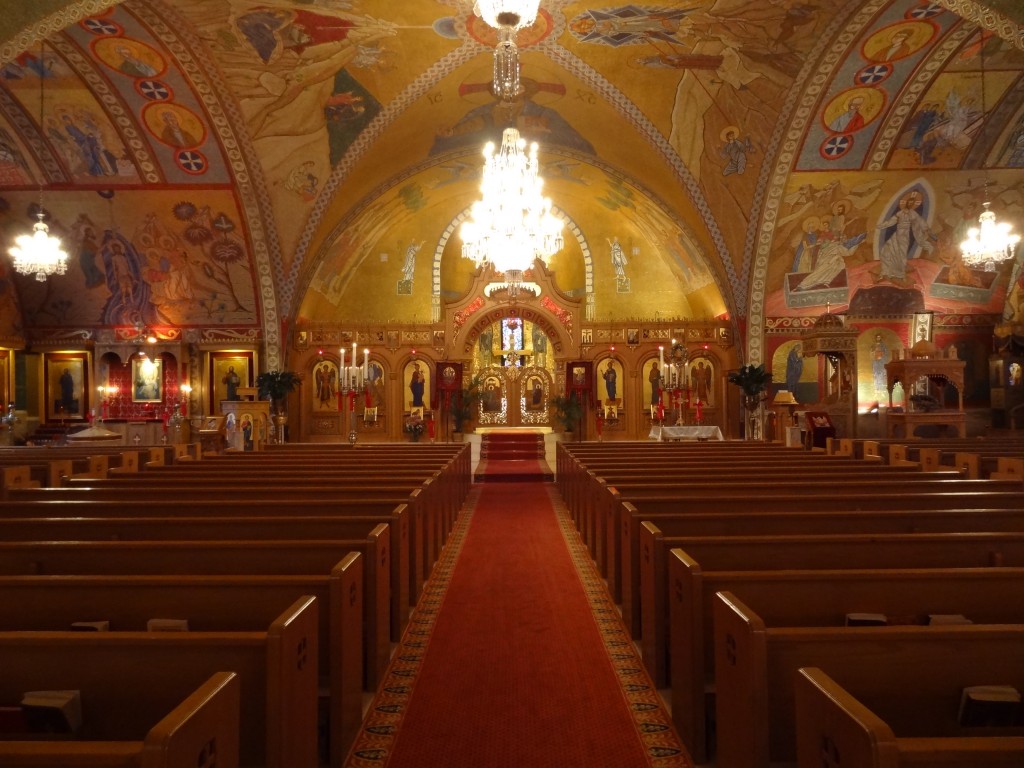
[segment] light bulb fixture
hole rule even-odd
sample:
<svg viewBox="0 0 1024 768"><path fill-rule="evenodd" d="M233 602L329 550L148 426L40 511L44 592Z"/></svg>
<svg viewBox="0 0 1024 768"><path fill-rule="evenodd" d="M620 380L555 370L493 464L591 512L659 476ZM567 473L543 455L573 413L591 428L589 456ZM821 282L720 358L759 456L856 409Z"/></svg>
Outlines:
<svg viewBox="0 0 1024 768"><path fill-rule="evenodd" d="M543 181L538 172L538 144L531 143L527 152L527 143L513 127L503 131L501 147L496 153L494 142L487 143L483 152L485 160L481 185L482 198L473 204L469 218L461 225L460 232L463 243L463 256L472 260L479 266L489 263L495 271L505 273L510 296L514 298L523 279L523 274L538 259L547 264L551 256L563 247L562 222L551 210L551 201L542 195Z"/></svg>
<svg viewBox="0 0 1024 768"><path fill-rule="evenodd" d="M965 240L961 243L962 261L967 267L982 268L986 271L995 271L996 264L1013 258L1020 236L1011 232L1012 226L1006 222L998 222L995 215L989 208L990 203L984 202L984 210L979 217L979 227L969 229Z"/></svg>
<svg viewBox="0 0 1024 768"><path fill-rule="evenodd" d="M474 13L486 23L498 31L498 42L494 54L492 91L501 100L511 100L521 95L519 53L515 38L519 29L532 25L536 19L539 7L539 0L477 0L474 6Z"/></svg>
<svg viewBox="0 0 1024 768"><path fill-rule="evenodd" d="M536 19L540 4L540 0L476 0L473 13L493 28L498 29L505 27L515 30L532 25Z"/></svg>
<svg viewBox="0 0 1024 768"><path fill-rule="evenodd" d="M61 246L60 238L50 235L48 227L44 220L46 216L43 204L43 171L40 167L39 200L36 215L38 220L33 226L32 233L18 236L15 240L15 244L9 250L15 271L20 274L34 275L37 281L45 281L49 275L56 274L62 275L66 273L68 256ZM40 96L39 131L41 143L44 130L45 83L46 71L44 53L44 41L40 40L39 64Z"/></svg>
<svg viewBox="0 0 1024 768"><path fill-rule="evenodd" d="M962 263L970 268L980 268L990 272L995 270L998 264L1013 258L1020 236L1011 232L1012 226L1005 222L998 222L994 213L989 208L990 202L983 202L984 211L979 215L979 227L968 229L967 238L960 244ZM985 46L984 33L979 30L980 42L979 50L981 70L981 99L982 121L987 117L985 63ZM984 136L984 123L978 135ZM985 158L982 154L982 167L985 168Z"/></svg>

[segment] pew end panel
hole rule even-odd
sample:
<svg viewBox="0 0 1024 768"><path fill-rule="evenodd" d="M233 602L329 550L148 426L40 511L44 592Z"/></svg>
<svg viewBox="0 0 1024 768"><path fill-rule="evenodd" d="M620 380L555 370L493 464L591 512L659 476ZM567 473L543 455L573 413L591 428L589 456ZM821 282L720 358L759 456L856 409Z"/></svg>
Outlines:
<svg viewBox="0 0 1024 768"><path fill-rule="evenodd" d="M997 471L1001 477L1012 477L1024 481L1024 459L1007 457L998 457L997 462Z"/></svg>
<svg viewBox="0 0 1024 768"><path fill-rule="evenodd" d="M389 524L381 523L368 534L365 568L373 571L372 577L366 579L366 599L364 605L364 629L366 654L364 664L366 691L376 690L384 676L390 656L390 625L391 532Z"/></svg>
<svg viewBox="0 0 1024 768"><path fill-rule="evenodd" d="M981 466L979 454L970 452L959 451L954 453L954 465L963 475L966 479L981 479Z"/></svg>
<svg viewBox="0 0 1024 768"><path fill-rule="evenodd" d="M17 465L19 466L8 466L0 467L0 493L5 497L8 490L19 488L36 488L40 487L40 482L32 479L30 467Z"/></svg>
<svg viewBox="0 0 1024 768"><path fill-rule="evenodd" d="M667 650L669 642L670 625L667 621L667 581L665 577L667 566L666 548L662 545L664 536L658 526L649 521L643 521L640 526L640 543L639 550L640 572L639 580L640 594L640 604L639 608L641 628L640 645L644 665L658 688L666 688L669 680L669 658Z"/></svg>
<svg viewBox="0 0 1024 768"><path fill-rule="evenodd" d="M717 593L714 605L716 692L717 764L734 768L769 768L759 759L769 754L767 655L767 630L760 618L730 593Z"/></svg>
<svg viewBox="0 0 1024 768"><path fill-rule="evenodd" d="M830 759L837 765L841 755L842 763L863 768L899 768L900 762L893 732L883 721L818 668L803 668L798 671L795 683L796 738L797 768L819 768Z"/></svg>
<svg viewBox="0 0 1024 768"><path fill-rule="evenodd" d="M709 756L708 700L710 683L705 673L705 652L702 640L705 634L702 589L703 576L700 565L681 549L673 548L668 555L669 589L669 616L671 637L670 650L672 716L676 729L696 763L705 763Z"/></svg>
<svg viewBox="0 0 1024 768"><path fill-rule="evenodd" d="M317 732L318 714L318 610L315 597L305 596L296 601L268 630L266 708L267 768L291 768L296 765L314 768L318 765Z"/></svg>
<svg viewBox="0 0 1024 768"><path fill-rule="evenodd" d="M616 528L620 531L619 558L621 563L619 588L623 621L634 639L639 639L642 631L640 619L639 562L639 533L641 518L637 508L629 502L619 502L616 511L620 523Z"/></svg>
<svg viewBox="0 0 1024 768"><path fill-rule="evenodd" d="M329 596L330 641L333 646L330 650L331 663L329 673L330 701L330 761L332 768L340 768L349 748L357 735L362 721L362 691L365 674L362 641L364 623L363 616L363 570L365 559L359 552L351 552L331 570Z"/></svg>
<svg viewBox="0 0 1024 768"><path fill-rule="evenodd" d="M818 768L822 765L853 765L868 768L1008 768L1024 765L1024 737L992 735L917 737L900 737L894 734L889 725L819 668L800 668L794 680L797 762L798 768Z"/></svg>
<svg viewBox="0 0 1024 768"><path fill-rule="evenodd" d="M236 674L229 672L221 672L214 675L155 726L147 735L142 750L140 768L173 768L177 766L216 766L220 768L237 768L239 763L240 705L240 684Z"/></svg>
<svg viewBox="0 0 1024 768"><path fill-rule="evenodd" d="M606 517L605 529L606 535L605 549L606 553L606 570L603 574L606 578L609 592L616 603L621 603L623 599L621 588L622 582L623 557L620 544L623 533L621 529L622 523L622 518L620 514L621 500L617 490L610 488L606 497L601 500L602 506L602 512Z"/></svg>

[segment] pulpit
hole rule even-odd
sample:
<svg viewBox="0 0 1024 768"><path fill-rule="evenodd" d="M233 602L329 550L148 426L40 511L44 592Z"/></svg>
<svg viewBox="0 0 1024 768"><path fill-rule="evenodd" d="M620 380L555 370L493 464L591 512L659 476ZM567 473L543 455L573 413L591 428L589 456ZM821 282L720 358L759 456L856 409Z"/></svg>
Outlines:
<svg viewBox="0 0 1024 768"><path fill-rule="evenodd" d="M966 417L963 406L963 394L965 361L958 359L956 349L952 346L945 352L936 348L932 341L918 341L909 352L903 351L904 356L885 365L889 398L889 407L886 417L886 436L890 438L901 437L909 438L914 436L915 429L922 425L934 425L947 430L952 429L961 438L966 437ZM927 381L926 388L937 387L944 395L944 387L950 383L957 389L958 406L955 410L945 408L940 399L935 399L927 392L913 395L912 390L921 380ZM893 408L892 400L893 388L899 383L905 392L903 413Z"/></svg>

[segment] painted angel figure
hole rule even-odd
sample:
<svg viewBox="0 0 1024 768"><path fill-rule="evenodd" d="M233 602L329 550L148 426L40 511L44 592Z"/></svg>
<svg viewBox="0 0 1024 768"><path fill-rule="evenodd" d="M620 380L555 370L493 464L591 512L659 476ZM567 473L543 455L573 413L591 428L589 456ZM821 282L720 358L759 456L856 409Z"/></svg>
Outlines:
<svg viewBox="0 0 1024 768"><path fill-rule="evenodd" d="M615 271L617 279L625 279L626 275L624 269L628 262L623 249L617 236L608 241L611 251L611 261Z"/></svg>

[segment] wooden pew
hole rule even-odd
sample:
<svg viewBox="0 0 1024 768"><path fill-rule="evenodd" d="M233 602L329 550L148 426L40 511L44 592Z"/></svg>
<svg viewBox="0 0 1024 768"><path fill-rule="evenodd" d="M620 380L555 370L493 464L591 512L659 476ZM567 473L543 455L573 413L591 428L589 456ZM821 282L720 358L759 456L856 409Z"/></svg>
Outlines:
<svg viewBox="0 0 1024 768"><path fill-rule="evenodd" d="M669 681L671 631L669 620L669 574L670 550L677 547L693 551L693 543L704 539L721 541L721 537L702 537L687 530L686 520L671 520L673 532L682 532L682 536L667 537L664 530L647 519L640 524L640 646L647 669L658 683ZM865 517L862 521L847 517L847 527L843 531L837 519L829 519L822 527L832 532L819 532L812 518L804 517L808 524L806 528L786 528L781 525L773 529L768 523L764 532L750 531L750 536L763 541L766 547L772 547L776 542L795 543L805 536L827 547L840 546L847 536L854 554L845 557L859 557L864 562L870 562L871 554L861 551L860 545L865 536L887 542L889 536L903 536L900 531L881 529L875 524L880 518ZM918 557L913 542L920 541L931 547L935 540L914 538L925 533L919 528L898 543L897 548L910 548L909 558ZM988 525L973 530L967 527L935 535L958 542L958 537L973 531L992 535ZM1010 547L1018 546L1013 538L1024 537L1024 515L1018 515L1018 519L1008 521L1014 526L1005 533L1012 537ZM849 560L843 560L836 568L857 567ZM879 547L880 557L884 556L885 548ZM805 567L800 560L793 568ZM780 560L780 567L787 567L785 560ZM955 553L952 560L962 553Z"/></svg>
<svg viewBox="0 0 1024 768"><path fill-rule="evenodd" d="M352 550L364 556L364 669L367 690L376 690L390 657L389 606L390 549L388 527L382 523L361 540L313 541L298 540L230 541L7 542L0 542L0 575L325 575Z"/></svg>
<svg viewBox="0 0 1024 768"><path fill-rule="evenodd" d="M186 618L192 631L250 631L268 626L279 614L281 609L305 594L316 598L318 611L318 669L329 695L328 709L329 743L332 766L340 765L361 724L363 680L363 557L352 551L325 575L241 576L0 576L0 630L66 631L74 621L108 620L113 630L143 631L149 618Z"/></svg>
<svg viewBox="0 0 1024 768"><path fill-rule="evenodd" d="M88 709L120 711L119 732L144 733L215 672L226 669L237 673L240 685L240 765L273 768L317 768L317 611L313 597L298 600L262 632L0 632L0 696L8 698L30 689L75 689L92 692ZM108 740L97 718L96 731L86 732L98 740Z"/></svg>
<svg viewBox="0 0 1024 768"><path fill-rule="evenodd" d="M716 493L731 494L741 491L813 495L828 494L828 489L837 486L859 491L869 488L879 491L953 487L970 490L969 486L956 485L959 475L954 471L923 473L917 469L890 468L884 471L862 463L849 467L789 466L759 467L743 472L727 464L715 468L703 466L687 471L677 470L666 479L633 474L626 475L617 473L599 477L592 473L578 506L579 519L575 519L598 567L604 573L608 568L607 537L608 516L604 510L608 502L609 489L613 488L622 497L631 501L674 494L680 499L711 496ZM976 480L980 488L995 489ZM1011 482L1005 488L1014 488Z"/></svg>
<svg viewBox="0 0 1024 768"><path fill-rule="evenodd" d="M225 475L221 473L177 471L166 473L146 473L103 479L70 479L65 485L72 488L88 488L93 498L102 493L109 497L111 489L137 494L141 491L163 496L170 487L178 488L177 496L205 496L221 499L231 495L229 489L248 488L250 497L257 489L262 496L265 491L295 495L295 488L302 487L304 497L315 489L321 494L330 492L364 499L393 498L419 491L421 500L412 514L424 517L422 526L425 536L426 555L433 561L439 556L441 547L461 504L452 491L452 486L445 486L438 471L427 477L420 473L387 472L381 469L379 475L348 476L321 471L297 471L267 468L263 470L233 471ZM11 493L10 498L21 498Z"/></svg>
<svg viewBox="0 0 1024 768"><path fill-rule="evenodd" d="M441 547L435 536L437 528L429 524L430 512L421 500L422 492L419 488L409 493L380 491L363 495L340 493L336 489L303 487L300 494L286 487L261 488L254 499L252 487L198 489L150 489L146 505L139 505L139 491L128 489L78 489L62 488L30 489L12 491L10 500L0 508L0 515L8 513L23 517L46 516L66 516L73 507L77 514L91 514L82 509L91 504L103 503L103 516L138 516L150 511L159 516L193 516L207 513L196 510L209 510L213 516L256 515L262 516L301 513L320 516L355 510L406 505L409 537L409 600L415 606Z"/></svg>
<svg viewBox="0 0 1024 768"><path fill-rule="evenodd" d="M945 768L1018 768L1024 764L1024 736L987 735L984 729L975 729L974 735L952 736L935 734L931 735L897 736L886 722L820 669L811 667L799 669L795 682L796 748L798 768L820 768L824 757L841 758L842 764L871 768L905 768L941 766ZM959 690L947 691L946 701L956 701ZM938 730L941 724L933 723L931 728Z"/></svg>
<svg viewBox="0 0 1024 768"><path fill-rule="evenodd" d="M0 764L7 768L38 768L42 766L59 766L63 768L191 768L214 765L209 761L215 757L217 768L239 768L240 688L238 676L231 672L217 672L149 729L140 741L134 732L118 737L121 712L115 709L89 708L90 723L102 719L107 722L97 727L108 735L102 740L0 740ZM94 698L94 690L82 690L83 701L87 703ZM118 686L120 681L106 681L107 686ZM121 701L122 706L131 706L131 702Z"/></svg>
<svg viewBox="0 0 1024 768"><path fill-rule="evenodd" d="M817 665L843 687L872 692L869 700L875 710L899 731L903 722L941 722L958 704L941 693L957 687L995 680L1024 688L1024 625L988 625L884 627L769 628L757 614L730 593L718 593L714 610L716 690L717 764L734 768L767 768L771 763L795 761L794 686L798 669ZM893 704L889 712L878 711L879 701ZM913 705L903 705L912 695Z"/></svg>
<svg viewBox="0 0 1024 768"><path fill-rule="evenodd" d="M670 655L672 716L680 735L696 762L706 762L709 752L708 734L712 731L708 695L714 688L714 642L712 612L715 594L726 590L757 609L761 617L770 624L793 626L832 626L841 624L846 612L884 613L897 621L921 622L928 613L964 614L978 623L1013 623L1024 621L1024 613L1016 598L1024 587L1024 568L947 568L931 569L893 568L866 570L706 570L679 548L670 551L669 588Z"/></svg>
<svg viewBox="0 0 1024 768"><path fill-rule="evenodd" d="M410 605L415 605L433 563L424 561L427 548L420 518L415 515L419 497L418 489L405 497L364 500L348 498L338 499L236 499L232 501L213 501L201 499L189 499L187 504L165 498L148 500L141 507L136 497L122 495L115 500L96 499L86 493L75 493L72 500L48 500L45 493L41 501L7 501L0 509L0 526L5 515L26 520L30 518L73 518L99 516L106 518L138 519L140 527L145 525L144 521L150 514L155 518L208 516L212 517L269 518L293 515L297 517L393 516L401 506L405 523L391 527L392 546L408 552L405 557L400 556L392 571L394 579L404 570L408 573L408 596ZM402 616L408 612L402 605L394 609ZM294 533L302 533L298 523ZM312 538L294 535L290 538ZM402 562L403 558L409 562L406 567Z"/></svg>
<svg viewBox="0 0 1024 768"><path fill-rule="evenodd" d="M913 492L873 493L867 488L826 496L828 503L796 494L763 494L751 496L738 489L732 495L704 498L687 495L685 500L675 496L634 500L621 497L615 489L610 489L606 512L610 517L608 527L609 567L606 576L610 590L616 601L620 602L624 620L636 638L640 636L639 553L641 523L645 520L658 521L663 515L676 516L712 510L722 513L745 512L782 513L797 510L828 512L859 511L968 509L982 508L1015 510L1021 508L1021 493L987 480L994 483L990 492L941 492L917 490Z"/></svg>
<svg viewBox="0 0 1024 768"><path fill-rule="evenodd" d="M96 541L165 540L194 541L351 539L365 536L382 523L388 524L391 543L390 610L390 638L397 643L408 621L410 609L409 522L405 504L400 504L389 510L384 505L378 514L263 516L243 516L251 507L247 501L237 516L204 516L218 511L189 506L184 510L200 515L196 517L93 517L88 515L104 513L106 504L87 505L79 504L72 510L61 509L64 505L49 505L53 511L67 515L60 517L0 517L0 541ZM25 503L18 503L19 511Z"/></svg>

